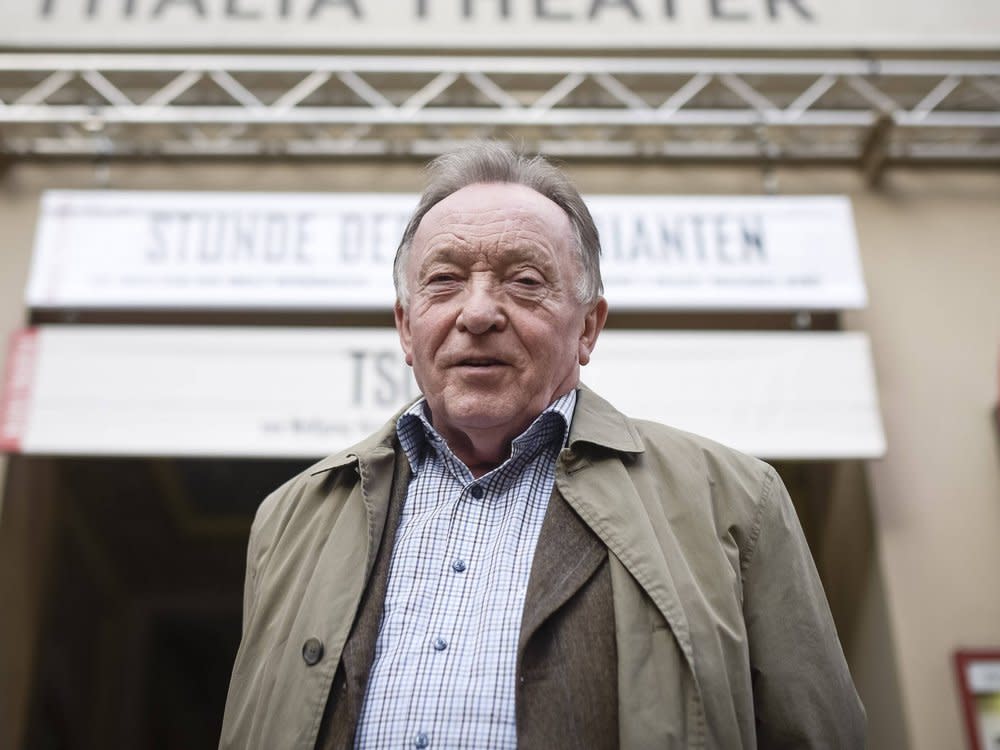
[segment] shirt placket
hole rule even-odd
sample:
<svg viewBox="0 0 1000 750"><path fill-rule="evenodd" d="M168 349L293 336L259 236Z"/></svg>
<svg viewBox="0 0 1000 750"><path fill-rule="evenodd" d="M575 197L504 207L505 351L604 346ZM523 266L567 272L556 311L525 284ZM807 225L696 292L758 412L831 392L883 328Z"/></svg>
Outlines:
<svg viewBox="0 0 1000 750"><path fill-rule="evenodd" d="M513 444L510 460L477 481L426 422L409 424L407 452L415 473L411 485L421 517L414 518L405 553L410 558L402 573L414 579L399 586L404 597L408 585L422 589L417 597L407 597L417 607L396 624L408 683L416 689L411 691L385 686L380 699L392 703L410 694L413 702L392 712L394 727L379 733L381 745L423 748L470 746L513 747L516 743L512 697L517 638L530 564L547 498L530 498L546 469L541 467L546 445L554 438L556 414L546 414ZM567 419L557 424L564 437ZM418 438L413 427L423 428Z"/></svg>

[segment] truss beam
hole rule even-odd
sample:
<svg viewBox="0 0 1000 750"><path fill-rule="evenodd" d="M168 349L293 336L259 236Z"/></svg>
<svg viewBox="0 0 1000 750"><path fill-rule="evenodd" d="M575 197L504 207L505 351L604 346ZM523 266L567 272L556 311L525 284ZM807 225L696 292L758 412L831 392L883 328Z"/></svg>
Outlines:
<svg viewBox="0 0 1000 750"><path fill-rule="evenodd" d="M1000 62L959 60L895 60L728 58L488 57L244 55L48 54L0 54L0 148L8 159L57 156L146 157L197 156L233 157L276 156L427 155L479 136L508 137L565 157L643 158L649 156L749 161L814 160L853 162L869 170L900 162L1000 161Z"/></svg>

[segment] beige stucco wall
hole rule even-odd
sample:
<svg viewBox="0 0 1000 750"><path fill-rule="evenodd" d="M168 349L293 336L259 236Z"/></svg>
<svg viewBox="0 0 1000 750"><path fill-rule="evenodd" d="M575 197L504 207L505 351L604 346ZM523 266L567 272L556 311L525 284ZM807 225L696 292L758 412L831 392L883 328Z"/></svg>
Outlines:
<svg viewBox="0 0 1000 750"><path fill-rule="evenodd" d="M836 596L853 600L844 640L872 721L873 746L925 750L962 747L965 742L950 657L958 646L1000 646L1000 589L993 580L1000 565L1000 450L989 412L997 400L997 362L1000 332L1000 175L995 171L892 171L880 191L868 190L857 171L846 169L780 171L778 189L788 193L845 193L852 196L871 301L868 309L845 315L846 327L870 333L889 448L887 456L842 480L848 497L830 517L832 543L826 544L823 565L835 572L840 561L856 581ZM4 246L0 258L0 332L7 334L23 322L22 298L40 191L45 188L90 188L105 184L118 189L335 190L417 190L420 171L414 163L378 164L112 166L107 183L93 166L17 165L0 178L0 226L4 226ZM607 163L570 168L585 192L739 194L760 192L762 180L758 170L703 167L624 166ZM871 562L858 571L855 546L864 543Z"/></svg>
<svg viewBox="0 0 1000 750"><path fill-rule="evenodd" d="M871 334L889 451L886 458L869 467L880 550L912 749L961 748L965 743L950 657L954 648L976 646L1000 647L1000 587L995 583L1000 561L1000 437L990 414L998 399L998 356L1000 344L1000 174L994 173L893 175L882 193L860 197L855 205L871 301L868 310L848 316L848 325Z"/></svg>

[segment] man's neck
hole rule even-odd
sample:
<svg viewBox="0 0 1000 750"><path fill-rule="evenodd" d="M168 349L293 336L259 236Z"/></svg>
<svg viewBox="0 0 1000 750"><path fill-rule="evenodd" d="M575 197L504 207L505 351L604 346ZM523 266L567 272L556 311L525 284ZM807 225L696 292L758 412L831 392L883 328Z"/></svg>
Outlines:
<svg viewBox="0 0 1000 750"><path fill-rule="evenodd" d="M454 455L467 466L474 478L478 478L504 463L510 457L512 440L522 432L523 428L511 434L500 430L471 430L467 431L451 430L438 430Z"/></svg>
<svg viewBox="0 0 1000 750"><path fill-rule="evenodd" d="M445 424L436 419L427 401L423 403L423 416L444 442L452 454L468 468L473 477L478 478L500 466L511 457L514 443L518 438L526 433L542 414L554 409L567 426L571 422L575 399L555 409L555 405L576 389L572 389L566 393L556 396L542 411L528 419L502 425L479 428Z"/></svg>

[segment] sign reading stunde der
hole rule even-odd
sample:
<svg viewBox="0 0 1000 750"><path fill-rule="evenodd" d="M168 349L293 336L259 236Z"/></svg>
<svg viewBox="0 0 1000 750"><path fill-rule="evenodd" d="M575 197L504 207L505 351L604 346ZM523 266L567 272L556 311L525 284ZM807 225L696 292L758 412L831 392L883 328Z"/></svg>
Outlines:
<svg viewBox="0 0 1000 750"><path fill-rule="evenodd" d="M392 258L417 196L396 194L338 194L51 191L44 196L26 302L33 308L129 308L389 310L394 301L391 274ZM842 197L725 197L597 196L587 199L602 237L602 269L609 303L616 309L838 309L862 307L866 300L849 201Z"/></svg>

